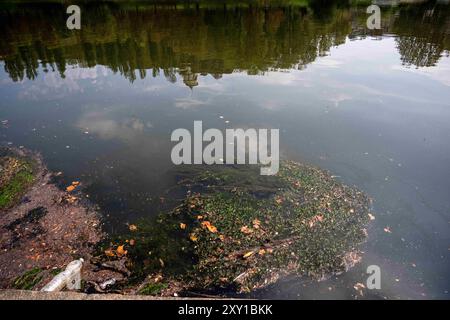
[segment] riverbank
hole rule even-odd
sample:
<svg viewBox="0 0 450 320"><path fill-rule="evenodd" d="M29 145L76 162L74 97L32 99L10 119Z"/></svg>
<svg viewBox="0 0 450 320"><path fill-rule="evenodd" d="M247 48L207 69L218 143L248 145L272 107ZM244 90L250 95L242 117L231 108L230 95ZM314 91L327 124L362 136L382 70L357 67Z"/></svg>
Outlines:
<svg viewBox="0 0 450 320"><path fill-rule="evenodd" d="M100 222L98 214L94 208L90 206L75 189L80 187L80 182L74 182L73 186L64 191L58 188L52 181L55 175L47 170L40 156L24 149L2 148L0 156L1 167L0 192L1 205L0 212L0 236L1 240L0 257L0 287L5 288L30 289L39 289L71 261L81 257L88 261L96 243L103 237L100 227Z"/></svg>

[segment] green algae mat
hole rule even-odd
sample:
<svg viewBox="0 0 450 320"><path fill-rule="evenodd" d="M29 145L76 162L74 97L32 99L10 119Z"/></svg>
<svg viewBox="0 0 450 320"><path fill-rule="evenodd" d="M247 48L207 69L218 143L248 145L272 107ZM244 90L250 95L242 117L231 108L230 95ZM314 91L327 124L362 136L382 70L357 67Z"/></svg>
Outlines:
<svg viewBox="0 0 450 320"><path fill-rule="evenodd" d="M116 240L116 246L106 251L110 259L126 255L129 267L132 271L131 281L141 281L145 278L144 284L140 286L140 293L157 294L170 294L173 286L176 293L182 290L209 290L226 289L235 292L247 292L266 286L287 275L307 276L318 279L344 271L360 260L358 247L367 237L366 227L369 221L370 199L360 191L341 184L325 171L290 161L281 163L280 172L274 176L260 176L258 167L220 165L183 168L178 173L179 178L178 185L186 196L180 205L169 212L160 214L156 221L143 221L130 226L130 233Z"/></svg>

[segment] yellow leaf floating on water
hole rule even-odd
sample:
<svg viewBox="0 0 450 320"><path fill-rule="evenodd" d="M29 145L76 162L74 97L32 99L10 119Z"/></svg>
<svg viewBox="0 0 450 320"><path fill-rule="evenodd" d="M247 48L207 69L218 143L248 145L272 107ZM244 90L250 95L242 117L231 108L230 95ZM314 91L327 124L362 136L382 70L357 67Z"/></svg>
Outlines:
<svg viewBox="0 0 450 320"><path fill-rule="evenodd" d="M199 239L198 238L194 233L191 233L190 236L190 240L194 242L195 242Z"/></svg>
<svg viewBox="0 0 450 320"><path fill-rule="evenodd" d="M180 223L180 228L184 230L186 228L186 224L182 223Z"/></svg>
<svg viewBox="0 0 450 320"><path fill-rule="evenodd" d="M137 226L133 224L129 225L129 230L132 231L136 231L137 230Z"/></svg>
<svg viewBox="0 0 450 320"><path fill-rule="evenodd" d="M120 257L127 254L127 250L124 250L124 246L122 245L120 245L116 250L117 255Z"/></svg>
<svg viewBox="0 0 450 320"><path fill-rule="evenodd" d="M200 224L202 224L202 226L207 228L210 232L215 233L217 232L217 228L208 221L204 221Z"/></svg>
<svg viewBox="0 0 450 320"><path fill-rule="evenodd" d="M247 258L253 255L254 253L254 251L250 251L248 252L243 255L243 258Z"/></svg>

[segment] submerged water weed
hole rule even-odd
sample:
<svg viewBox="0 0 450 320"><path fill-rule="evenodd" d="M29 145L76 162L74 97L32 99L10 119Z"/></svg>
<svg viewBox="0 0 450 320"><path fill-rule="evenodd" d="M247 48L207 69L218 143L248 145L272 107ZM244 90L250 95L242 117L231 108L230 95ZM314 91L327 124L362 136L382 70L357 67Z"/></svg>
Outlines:
<svg viewBox="0 0 450 320"><path fill-rule="evenodd" d="M154 224L140 223L131 237L137 241L129 250L137 273L148 275L162 272L165 278L181 280L185 288L202 290L221 287L231 288L240 293L263 287L288 274L318 278L342 271L359 260L357 246L366 239L365 227L369 220L369 200L364 194L355 189L343 185L334 179L326 171L289 161L283 162L277 176L260 176L254 167L222 166L210 167L206 170L181 171L179 184L189 192L182 204L167 214L162 214Z"/></svg>

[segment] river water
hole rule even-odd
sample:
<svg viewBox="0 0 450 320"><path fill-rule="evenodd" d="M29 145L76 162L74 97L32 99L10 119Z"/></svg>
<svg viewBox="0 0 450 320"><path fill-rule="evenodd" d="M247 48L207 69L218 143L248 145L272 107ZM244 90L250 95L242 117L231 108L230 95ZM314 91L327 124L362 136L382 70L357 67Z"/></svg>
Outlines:
<svg viewBox="0 0 450 320"><path fill-rule="evenodd" d="M70 32L65 25L65 7L56 4L25 5L4 3L0 7L0 134L2 143L39 151L52 171L63 172L63 184L79 180L92 201L100 206L107 231L113 234L125 229L127 224L143 217L151 218L178 199L165 199L164 192L174 184L170 134L176 128L193 129L193 120L202 120L204 128L279 128L281 158L305 162L331 171L340 181L363 190L373 199L374 220L370 228L362 262L350 271L322 282L294 279L286 279L253 295L262 298L313 299L410 298L414 299L449 298L450 272L450 6L444 2L426 2L418 4L382 7L382 31L367 31L365 6L352 6L342 1L321 6L299 1L297 5L262 8L244 5L167 7L138 4L107 4L82 6L82 29ZM381 290L364 290L364 297L353 288L356 283L366 283L368 265L378 265L381 269Z"/></svg>

